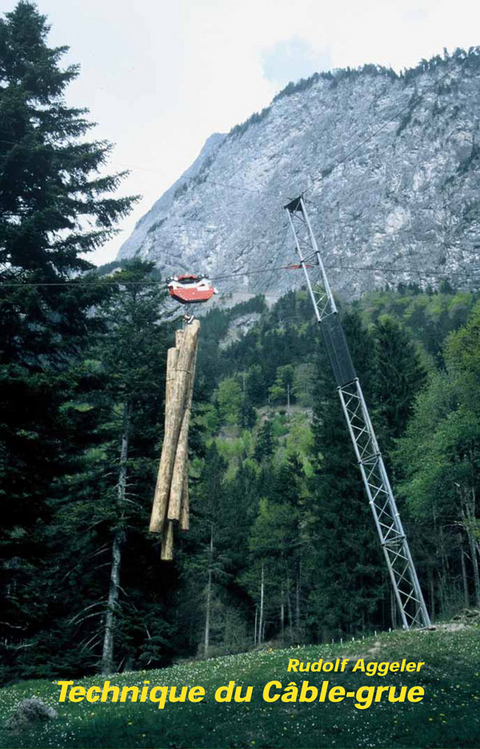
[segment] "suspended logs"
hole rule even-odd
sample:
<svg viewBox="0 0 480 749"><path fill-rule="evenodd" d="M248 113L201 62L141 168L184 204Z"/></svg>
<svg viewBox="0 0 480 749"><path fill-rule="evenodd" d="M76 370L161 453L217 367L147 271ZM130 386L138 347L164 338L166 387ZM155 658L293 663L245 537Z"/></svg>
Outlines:
<svg viewBox="0 0 480 749"><path fill-rule="evenodd" d="M176 346L168 350L167 361L165 415L164 437L149 529L151 533L160 533L162 538L161 556L162 560L168 561L173 559L174 536L174 525L181 530L189 530L188 457L188 435L200 324L199 320L193 320L184 330L176 332Z"/></svg>

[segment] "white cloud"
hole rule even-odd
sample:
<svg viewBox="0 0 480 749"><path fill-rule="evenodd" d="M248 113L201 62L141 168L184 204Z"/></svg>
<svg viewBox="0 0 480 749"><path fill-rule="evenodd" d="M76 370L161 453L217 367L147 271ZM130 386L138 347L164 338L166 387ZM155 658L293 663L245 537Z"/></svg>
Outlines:
<svg viewBox="0 0 480 749"><path fill-rule="evenodd" d="M262 53L262 60L265 77L277 87L282 88L291 81L296 81L302 78L306 78L317 72L330 69L332 64L329 48L325 47L313 48L309 42L299 37L293 37L276 44Z"/></svg>

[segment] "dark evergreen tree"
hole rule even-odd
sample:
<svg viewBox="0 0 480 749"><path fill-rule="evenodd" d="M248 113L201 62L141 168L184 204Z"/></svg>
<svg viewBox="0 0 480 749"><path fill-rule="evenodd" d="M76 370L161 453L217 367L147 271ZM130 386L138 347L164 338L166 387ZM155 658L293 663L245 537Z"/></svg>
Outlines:
<svg viewBox="0 0 480 749"><path fill-rule="evenodd" d="M372 395L375 412L376 431L381 443L382 451L387 457L392 447L392 441L403 434L411 414L416 395L425 383L426 373L419 360L418 353L409 335L398 322L391 318L384 318L375 326L375 383Z"/></svg>
<svg viewBox="0 0 480 749"><path fill-rule="evenodd" d="M115 642L125 643L125 632L132 624L123 580L122 557L131 553L133 537L139 533L137 555L153 562L152 545L144 540L154 487L154 470L157 460L155 448L160 435L167 345L167 328L159 325L164 301L164 290L149 284L153 264L134 260L126 264L121 273L117 274L118 292L114 298L100 307L96 314L105 321L105 332L90 355L97 357L105 382L100 396L105 412L99 429L103 436L103 455L97 468L98 482L104 485L106 511L110 521L105 530L110 536L111 557L110 579L103 630L102 672L110 673L122 658L114 657ZM138 583L135 587L138 601L133 618L138 619L149 596L141 597ZM150 625L150 636L161 628L161 619L157 614L156 620L160 626Z"/></svg>
<svg viewBox="0 0 480 749"><path fill-rule="evenodd" d="M258 431L254 454L255 459L259 462L270 459L274 453L275 445L271 420L267 418L260 427Z"/></svg>
<svg viewBox="0 0 480 749"><path fill-rule="evenodd" d="M247 398L243 398L239 414L239 426L243 429L253 430L257 420L257 416L255 408L249 402Z"/></svg>
<svg viewBox="0 0 480 749"><path fill-rule="evenodd" d="M298 456L292 455L280 467L273 483L272 496L279 506L284 509L284 519L288 530L286 547L283 554L284 560L284 580L280 587L281 598L280 605L282 630L285 630L287 613L290 639L302 640L303 634L303 627L306 613L305 606L306 593L304 569L308 562L309 547L306 531L305 478L302 465Z"/></svg>
<svg viewBox="0 0 480 749"><path fill-rule="evenodd" d="M21 0L13 11L0 20L0 373L2 381L0 404L0 480L4 511L1 544L5 563L2 582L6 603L2 616L5 640L11 656L24 655L24 644L42 627L48 604L45 577L50 569L45 547L54 479L71 472L83 444L82 436L76 433L77 420L69 417L64 408L72 389L71 365L99 324L90 311L105 297L107 286L93 283L90 275L77 276L92 267L82 256L112 236L116 221L129 211L133 198L112 198L123 175L99 175L111 148L106 142L88 142L83 138L91 126L85 118L86 111L66 106L63 96L66 86L79 74L76 65L61 70L59 62L67 47L49 48L47 43L48 25L32 3Z"/></svg>
<svg viewBox="0 0 480 749"><path fill-rule="evenodd" d="M215 641L221 638L222 622L224 606L224 586L229 576L229 549L226 544L225 508L227 499L225 480L226 463L217 450L214 442L206 451L196 489L191 498L191 509L192 513L191 530L185 542L184 552L181 558L182 596L186 605L181 607L183 617L191 634L191 642L198 651L208 656Z"/></svg>
<svg viewBox="0 0 480 749"><path fill-rule="evenodd" d="M67 476L60 474L54 479L48 504L50 515L43 543L47 564L37 576L36 585L44 594L45 617L33 638L34 649L21 652L15 666L46 677L69 667L74 673L101 668L106 672L122 664L161 662L168 654L167 633L172 634L164 609L169 587L169 575L163 575L161 589L157 583L159 561L154 539L147 532L159 453L158 440L161 433L167 330L159 324L163 292L147 283L151 265L132 260L116 278L119 285L110 299L99 306L96 313L105 323L105 332L92 342L85 356L70 372L74 376L69 401L63 404L63 412L73 425L83 446L82 455L77 458L76 471Z"/></svg>
<svg viewBox="0 0 480 749"><path fill-rule="evenodd" d="M261 364L254 364L249 369L247 373L246 384L246 393L249 400L254 406L262 405L266 398L267 392L267 385Z"/></svg>
<svg viewBox="0 0 480 749"><path fill-rule="evenodd" d="M317 639L357 631L382 623L380 605L385 594L385 572L373 519L364 490L355 455L325 353L320 349L314 424L315 454L318 458L316 474L312 482L312 504L308 523L312 546L308 574L310 581L309 624ZM351 314L344 317L344 326L354 362L368 401L372 382L371 359L363 355L374 347L369 333L364 330L357 315Z"/></svg>

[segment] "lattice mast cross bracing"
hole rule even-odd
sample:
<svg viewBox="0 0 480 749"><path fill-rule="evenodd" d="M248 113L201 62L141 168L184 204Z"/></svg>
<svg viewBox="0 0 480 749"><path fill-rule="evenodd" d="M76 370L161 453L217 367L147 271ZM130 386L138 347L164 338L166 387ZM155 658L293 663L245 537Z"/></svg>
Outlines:
<svg viewBox="0 0 480 749"><path fill-rule="evenodd" d="M311 226L303 197L299 196L285 206L317 320L321 327L334 374L341 403L384 554L404 628L431 626L430 620L400 517L360 384L355 370L323 263Z"/></svg>

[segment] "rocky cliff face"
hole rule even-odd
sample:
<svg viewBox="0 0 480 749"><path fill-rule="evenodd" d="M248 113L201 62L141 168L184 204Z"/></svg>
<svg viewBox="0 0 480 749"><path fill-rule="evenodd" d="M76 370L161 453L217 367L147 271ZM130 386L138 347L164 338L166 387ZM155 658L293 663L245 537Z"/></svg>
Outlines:
<svg viewBox="0 0 480 749"><path fill-rule="evenodd" d="M446 274L460 285L472 284L480 254L480 47L467 54L460 51L448 59L435 58L400 76L389 70L366 65L362 70L321 74L286 88L267 109L225 135L212 135L193 166L166 192L138 224L119 252L120 259L137 255L154 260L165 275L186 270L208 273L214 277L246 273L294 261L295 253L284 204L310 186L306 195L312 224L327 265L333 288L349 296L388 282L436 283ZM287 270L218 279L222 290L282 292L302 280Z"/></svg>

